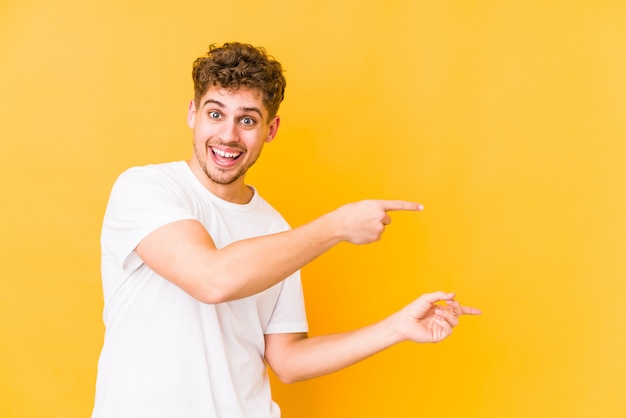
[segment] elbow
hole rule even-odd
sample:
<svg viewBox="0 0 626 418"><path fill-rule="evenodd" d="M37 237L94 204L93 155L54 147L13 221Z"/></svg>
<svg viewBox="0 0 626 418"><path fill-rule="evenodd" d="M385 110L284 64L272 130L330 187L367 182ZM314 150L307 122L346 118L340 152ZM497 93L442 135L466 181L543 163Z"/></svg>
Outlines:
<svg viewBox="0 0 626 418"><path fill-rule="evenodd" d="M314 367L314 361L310 359L310 355L306 349L306 343L308 340L308 336L306 332L293 332L295 333L275 334L267 334L265 337L265 351L264 355L267 366L271 369L274 374L282 383L289 384L300 382L315 377L316 367Z"/></svg>
<svg viewBox="0 0 626 418"><path fill-rule="evenodd" d="M209 304L217 304L231 301L240 298L235 290L225 285L228 279L219 281L206 280L196 284L196 286L192 286L183 290L195 299L202 303Z"/></svg>
<svg viewBox="0 0 626 418"><path fill-rule="evenodd" d="M301 381L302 380L294 379L289 379L279 378L280 381L284 384L291 384L296 383Z"/></svg>
<svg viewBox="0 0 626 418"><path fill-rule="evenodd" d="M188 292L192 297L202 303L207 304L218 304L230 301L231 300L225 292L221 292L213 290L208 291L196 292Z"/></svg>
<svg viewBox="0 0 626 418"><path fill-rule="evenodd" d="M296 374L298 373L293 373L286 371L279 371L273 370L275 374L279 381L285 384L291 384L301 382L309 379L309 378Z"/></svg>
<svg viewBox="0 0 626 418"><path fill-rule="evenodd" d="M246 297L246 295L236 291L236 290L227 287L221 286L211 286L210 288L204 289L194 294L190 295L200 302L207 304L218 304L222 303L229 302Z"/></svg>
<svg viewBox="0 0 626 418"><path fill-rule="evenodd" d="M268 363L275 376L284 384L292 384L312 379L321 375L317 369L303 365L299 365L283 360L277 365L276 362Z"/></svg>

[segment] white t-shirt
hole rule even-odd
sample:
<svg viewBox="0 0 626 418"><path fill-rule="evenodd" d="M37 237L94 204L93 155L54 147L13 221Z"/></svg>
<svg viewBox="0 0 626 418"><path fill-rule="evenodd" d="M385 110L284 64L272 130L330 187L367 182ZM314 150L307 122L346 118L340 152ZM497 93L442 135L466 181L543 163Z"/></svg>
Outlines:
<svg viewBox="0 0 626 418"><path fill-rule="evenodd" d="M256 295L227 303L207 304L198 301L147 267L133 250L143 238L160 226L183 219L197 219L204 225L219 248L238 240L283 231L289 228L282 217L256 193L248 204L234 204L220 199L204 188L184 161L128 169L119 177L113 188L105 215L101 237L105 338L99 361L93 418L274 418L280 416L280 410L272 400L264 357L264 334L306 332L307 324L299 272L280 283Z"/></svg>

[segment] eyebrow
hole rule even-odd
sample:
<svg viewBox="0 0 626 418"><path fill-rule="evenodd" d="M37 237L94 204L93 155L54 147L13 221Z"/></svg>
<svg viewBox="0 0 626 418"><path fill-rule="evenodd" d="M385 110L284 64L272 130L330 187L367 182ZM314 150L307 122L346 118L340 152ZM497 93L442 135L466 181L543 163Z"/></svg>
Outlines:
<svg viewBox="0 0 626 418"><path fill-rule="evenodd" d="M244 112L253 112L257 113L263 120L263 115L261 111L258 107L242 107L238 109ZM223 103L217 100L208 98L203 104L202 107L204 108L207 104L211 103L216 105L221 108L224 108L225 106Z"/></svg>

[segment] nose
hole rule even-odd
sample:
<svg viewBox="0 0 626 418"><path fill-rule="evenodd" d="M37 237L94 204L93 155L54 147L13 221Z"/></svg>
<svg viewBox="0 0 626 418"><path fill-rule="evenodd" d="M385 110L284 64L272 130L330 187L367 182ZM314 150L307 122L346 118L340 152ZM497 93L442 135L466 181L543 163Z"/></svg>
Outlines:
<svg viewBox="0 0 626 418"><path fill-rule="evenodd" d="M220 126L220 130L218 134L218 137L222 142L227 143L237 142L239 139L237 131L236 121L232 120L225 120Z"/></svg>

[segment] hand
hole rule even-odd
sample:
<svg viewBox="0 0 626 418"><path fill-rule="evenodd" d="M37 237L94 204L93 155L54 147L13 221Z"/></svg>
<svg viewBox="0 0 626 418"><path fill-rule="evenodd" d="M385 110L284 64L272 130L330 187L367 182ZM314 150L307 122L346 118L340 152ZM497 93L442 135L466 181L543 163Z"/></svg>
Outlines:
<svg viewBox="0 0 626 418"><path fill-rule="evenodd" d="M452 328L459 324L459 317L462 315L476 315L481 314L481 310L474 308L460 305L454 298L455 294L442 292L442 291L423 295L397 313L400 323L400 329L404 336L404 339L420 343L433 342L438 342L446 338L452 333ZM446 301L445 305L436 302Z"/></svg>
<svg viewBox="0 0 626 418"><path fill-rule="evenodd" d="M355 244L367 244L380 240L386 226L391 223L391 218L387 212L403 210L419 211L423 210L423 206L418 203L399 200L366 200L358 202L347 204L330 213L335 216L337 227L336 231L340 234L343 240Z"/></svg>

